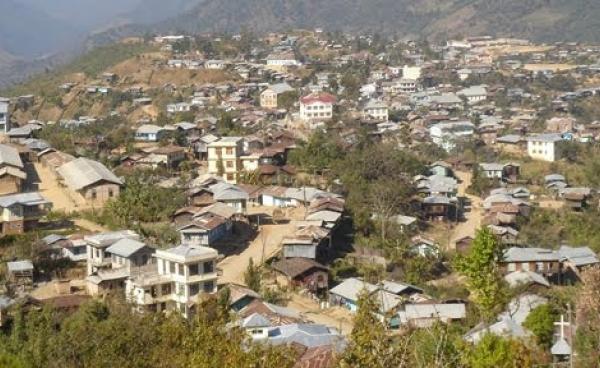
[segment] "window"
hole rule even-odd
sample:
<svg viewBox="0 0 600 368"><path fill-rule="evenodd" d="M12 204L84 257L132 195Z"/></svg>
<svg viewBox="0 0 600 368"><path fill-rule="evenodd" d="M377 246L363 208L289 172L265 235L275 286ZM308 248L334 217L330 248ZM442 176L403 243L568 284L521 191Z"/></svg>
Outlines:
<svg viewBox="0 0 600 368"><path fill-rule="evenodd" d="M98 199L97 198L97 193L95 189L91 191L91 198L94 200Z"/></svg>
<svg viewBox="0 0 600 368"><path fill-rule="evenodd" d="M175 268L175 263L173 262L169 262L169 273L174 274L176 273Z"/></svg>
<svg viewBox="0 0 600 368"><path fill-rule="evenodd" d="M162 284L161 289L161 294L163 295L167 295L171 294L171 290L172 290L171 284Z"/></svg>
<svg viewBox="0 0 600 368"><path fill-rule="evenodd" d="M210 273L214 272L213 262L204 262L203 267L204 273Z"/></svg>
<svg viewBox="0 0 600 368"><path fill-rule="evenodd" d="M234 167L233 162L234 161L226 161L226 167L228 168L232 168Z"/></svg>
<svg viewBox="0 0 600 368"><path fill-rule="evenodd" d="M233 148L226 148L226 154L229 155L233 155Z"/></svg>
<svg viewBox="0 0 600 368"><path fill-rule="evenodd" d="M226 174L228 175L226 176L228 181L233 181L234 179L234 175L232 173L228 173L230 174Z"/></svg>
<svg viewBox="0 0 600 368"><path fill-rule="evenodd" d="M212 281L204 283L203 287L203 291L206 293L212 293L214 289L214 283L215 282Z"/></svg>
<svg viewBox="0 0 600 368"><path fill-rule="evenodd" d="M184 265L182 264L178 264L178 274L182 276L186 275L185 274Z"/></svg>
<svg viewBox="0 0 600 368"><path fill-rule="evenodd" d="M195 283L197 284L190 284L189 287L189 296L194 296L198 294L199 292L199 284Z"/></svg>
<svg viewBox="0 0 600 368"><path fill-rule="evenodd" d="M189 275L191 276L200 274L199 273L199 266L198 264L188 265L189 271Z"/></svg>

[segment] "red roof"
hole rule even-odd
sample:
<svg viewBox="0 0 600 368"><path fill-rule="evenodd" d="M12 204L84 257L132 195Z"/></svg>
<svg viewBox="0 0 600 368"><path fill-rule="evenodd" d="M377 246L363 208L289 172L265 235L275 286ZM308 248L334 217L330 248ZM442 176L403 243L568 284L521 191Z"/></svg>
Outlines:
<svg viewBox="0 0 600 368"><path fill-rule="evenodd" d="M311 104L319 102L322 103L328 103L333 104L337 101L336 97L330 94L326 93L314 93L307 96L301 98L301 102L304 104Z"/></svg>

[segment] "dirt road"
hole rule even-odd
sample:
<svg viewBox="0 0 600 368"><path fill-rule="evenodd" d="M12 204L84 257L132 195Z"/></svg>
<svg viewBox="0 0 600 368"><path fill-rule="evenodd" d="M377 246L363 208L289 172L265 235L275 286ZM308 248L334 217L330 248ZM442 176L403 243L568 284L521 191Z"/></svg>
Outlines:
<svg viewBox="0 0 600 368"><path fill-rule="evenodd" d="M75 196L69 194L67 189L60 186L54 173L47 168L37 162L34 167L38 177L38 190L44 197L53 203L53 210L62 211L69 213L79 210L85 209L88 207L82 199L79 199Z"/></svg>
<svg viewBox="0 0 600 368"><path fill-rule="evenodd" d="M473 237L476 231L481 225L484 214L482 206L482 199L478 197L466 193L466 189L470 186L472 174L469 172L456 171L455 173L462 182L459 184L458 195L467 197L471 202L471 211L466 213L465 214L466 221L458 224L452 231L450 236L451 242L450 244L453 249L455 241L467 236Z"/></svg>
<svg viewBox="0 0 600 368"><path fill-rule="evenodd" d="M295 228L294 221L287 224L275 225L262 225L256 238L252 241L248 247L239 254L230 256L226 258L217 265L223 272L219 279L219 282L227 283L231 282L240 284L244 284L244 273L247 267L250 258L252 258L255 265L259 264L273 256L281 250L281 242L286 235L293 235ZM263 251L263 244L264 246L264 254Z"/></svg>

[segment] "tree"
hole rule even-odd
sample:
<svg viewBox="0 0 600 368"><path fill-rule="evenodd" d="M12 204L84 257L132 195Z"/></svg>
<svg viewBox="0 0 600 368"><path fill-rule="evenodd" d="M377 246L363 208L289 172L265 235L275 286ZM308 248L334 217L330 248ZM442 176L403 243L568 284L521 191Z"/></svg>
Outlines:
<svg viewBox="0 0 600 368"><path fill-rule="evenodd" d="M401 338L396 341L388 335L383 325L377 317L378 305L376 301L364 290L359 297L358 304L358 310L354 320L354 326L350 336L350 341L348 346L344 352L340 362L340 367L346 368L355 367L383 368L392 367L399 367L407 363L407 341Z"/></svg>
<svg viewBox="0 0 600 368"><path fill-rule="evenodd" d="M585 356L594 361L596 365L600 364L600 267L593 267L582 272L581 277L582 283L578 295L576 303L577 307L577 328L576 344L577 350L581 356Z"/></svg>
<svg viewBox="0 0 600 368"><path fill-rule="evenodd" d="M546 348L550 348L553 342L554 328L554 322L558 319L558 314L555 308L549 304L544 304L532 310L527 317L523 324L523 326L530 330L535 335L538 344Z"/></svg>
<svg viewBox="0 0 600 368"><path fill-rule="evenodd" d="M526 368L535 366L532 352L520 341L508 339L492 334L486 334L476 345L467 347L465 354L463 356L463 364L468 367L473 368L514 368L512 367Z"/></svg>
<svg viewBox="0 0 600 368"><path fill-rule="evenodd" d="M262 279L261 271L259 266L255 266L254 263L253 258L250 258L246 271L244 275L244 280L247 287L256 292L260 292L261 289Z"/></svg>
<svg viewBox="0 0 600 368"><path fill-rule="evenodd" d="M506 289L497 267L497 262L503 258L503 249L494 234L487 228L483 228L478 231L472 244L472 248L468 255L458 257L455 265L458 272L467 278L467 284L473 300L477 304L483 318L488 321L492 320L496 314L501 308L506 298Z"/></svg>

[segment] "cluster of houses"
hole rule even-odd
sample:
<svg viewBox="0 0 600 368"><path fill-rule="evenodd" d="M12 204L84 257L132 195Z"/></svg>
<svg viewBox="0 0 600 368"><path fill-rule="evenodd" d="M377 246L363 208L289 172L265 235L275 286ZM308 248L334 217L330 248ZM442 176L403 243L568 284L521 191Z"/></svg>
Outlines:
<svg viewBox="0 0 600 368"><path fill-rule="evenodd" d="M435 148L450 155L451 160L430 163L424 173L411 179L416 193L409 214L394 214L391 219L410 239L410 252L429 259L441 256L440 246L416 229L419 222L461 222L473 204L459 190L462 183L455 170L473 171L493 188L482 195L480 226L486 226L507 247L499 266L509 286L528 286L527 293L516 297L494 323L478 325L464 337L476 343L486 332L515 337L529 336L522 323L532 309L548 301L535 290L576 282L582 270L600 262L591 248L563 245L556 250L525 246L519 236L519 224L530 215L540 192L564 202L566 207L580 211L591 204L595 189L570 185L560 173L545 176L538 189L521 180L522 161L558 162L567 155L569 144L585 144L600 139L600 123L584 121L569 114L569 103L597 98L600 88L591 86L570 91L551 91L552 101L543 114L538 107L544 100L530 82L545 83L561 73L579 80L600 73L598 64L579 65L568 71L543 65L562 64L600 54L600 49L569 44L554 45L545 52L505 53L490 50L530 47L529 41L507 38L476 37L430 45L428 53L411 41L402 41L400 55L351 50L355 35L333 41L319 29L299 36L271 34L244 56L221 59L223 55L206 55L198 50L181 51L181 44L192 40L188 35L158 36L153 40L167 57L153 63L153 71L202 70L230 77L227 81L188 85L164 84L160 88L129 84L127 76L106 72L87 84L67 82L58 87L66 94L79 89L86 98L104 99L119 92L131 97L132 125L132 147L119 147L108 152L111 165L59 151L37 137L52 123L33 120L12 125L10 112L25 110L37 103L35 95L0 100L0 130L7 142L0 145L0 208L2 212L1 235L19 234L35 227L53 205L36 191L31 173L33 163L49 170L68 197L81 208L100 208L120 194L125 182L107 166L126 172L139 168L155 170L166 178L161 184L184 187L188 203L170 216L180 241L160 250L131 230L90 234L48 235L41 240L41 249L55 257L85 263L85 293L97 297L113 294L123 296L140 312L177 312L189 318L194 312L200 296L215 294L220 287L218 264L243 226L251 223L249 209L258 206L270 207L274 216L290 207L304 209L303 220L295 220L281 241L279 253L268 264L278 283L305 291L329 305L356 312L361 293L378 300L378 317L393 329L430 327L436 321L449 323L466 319L467 300L439 300L426 294L422 288L386 278L375 284L353 276L333 284L328 267L336 253L337 231L348 216L343 197L328 189L299 185L298 172L287 160L297 143L319 129L335 129L341 140L351 146L361 126L372 140L397 144L401 149ZM251 339L275 344L295 344L303 348L300 360L307 367L317 361L328 361L346 346L345 338L334 328L309 322L297 311L263 301L259 294L240 285L230 284L230 308L239 315L237 326L246 330ZM32 287L36 275L33 263L26 259L7 263L8 281L22 292ZM452 155L484 147L498 159L468 163L453 161ZM98 116L80 116L55 123L70 128L100 123L117 110ZM361 64L369 72L356 76L356 87L343 81L338 68ZM302 51L306 36L331 57L327 62ZM353 255L370 263L387 264L380 254L357 254ZM454 241L458 252L468 252L472 236ZM176 182L183 167L192 168L194 175L183 183ZM0 298L0 320L12 300ZM157 110L168 122L145 112ZM99 147L99 142L76 142L80 145ZM496 83L498 72L510 85ZM370 46L372 38L362 35L360 41Z"/></svg>

